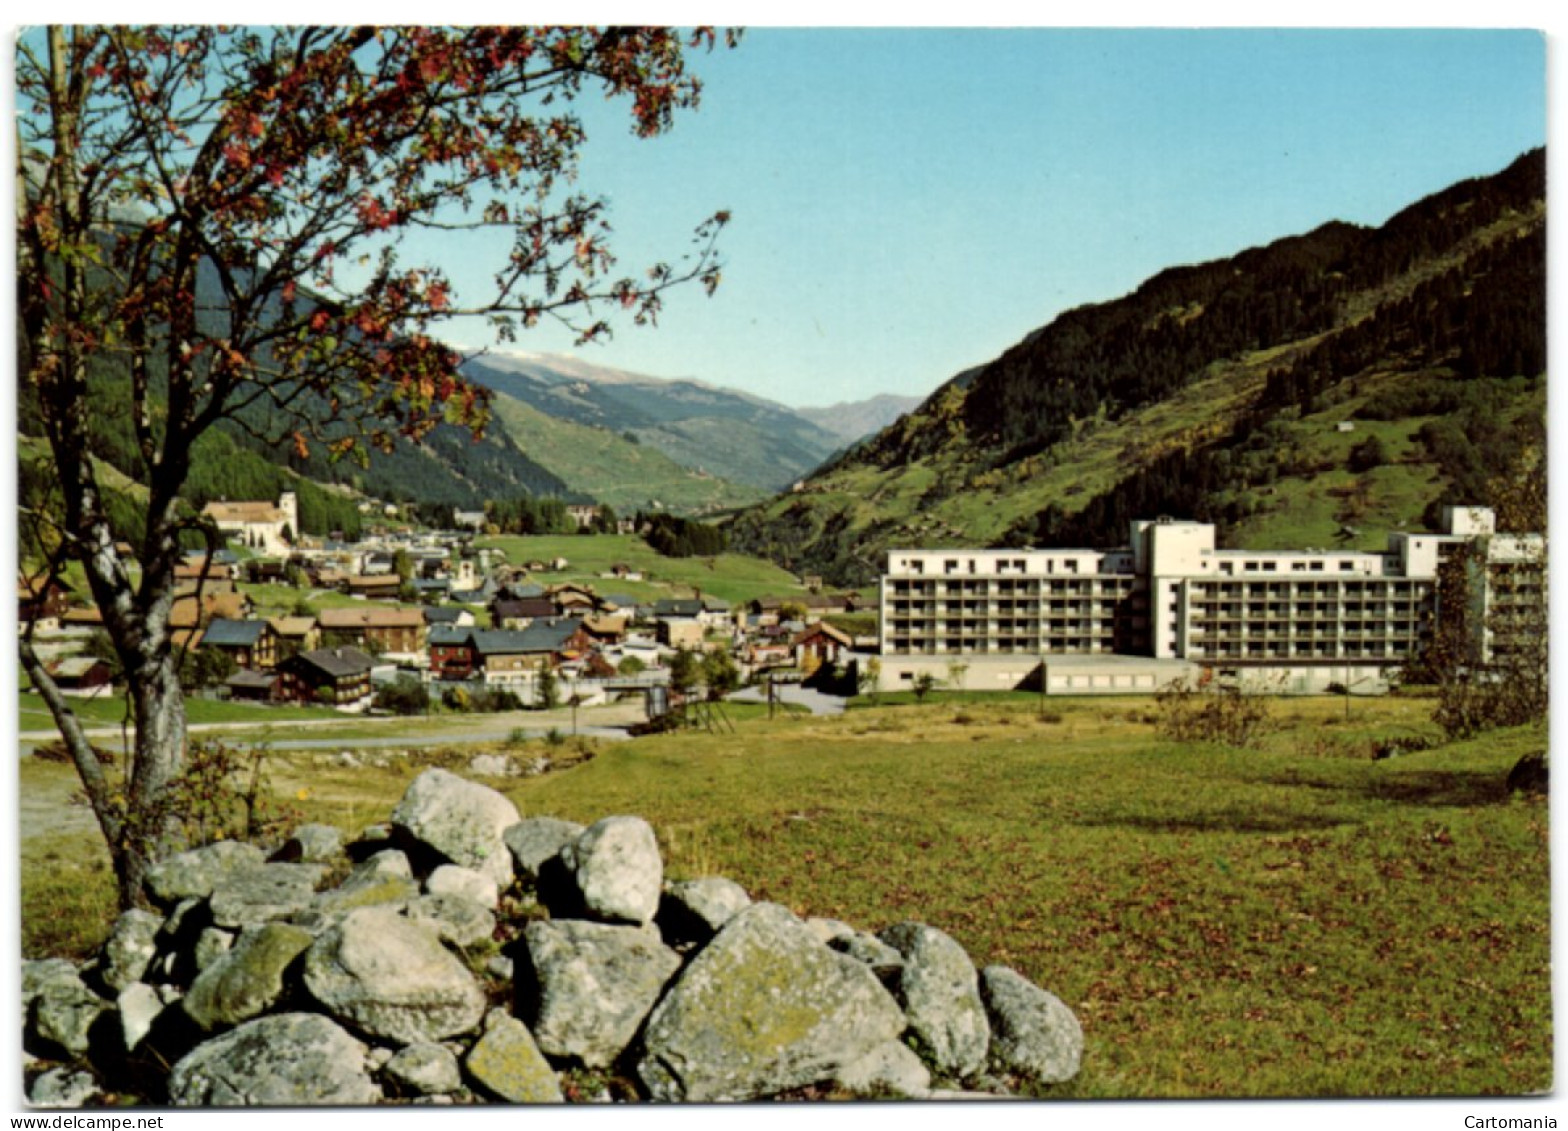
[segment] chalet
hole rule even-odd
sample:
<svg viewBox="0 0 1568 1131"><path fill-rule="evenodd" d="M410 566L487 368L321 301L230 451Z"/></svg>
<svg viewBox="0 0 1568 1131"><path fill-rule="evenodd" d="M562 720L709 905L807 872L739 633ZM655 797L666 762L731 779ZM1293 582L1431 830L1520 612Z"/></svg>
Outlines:
<svg viewBox="0 0 1568 1131"><path fill-rule="evenodd" d="M602 576L614 579L632 581L642 581L644 576L641 571L626 563L615 563L610 566L608 571Z"/></svg>
<svg viewBox="0 0 1568 1131"><path fill-rule="evenodd" d="M72 591L68 585L56 579L35 579L19 578L17 584L19 607L19 621L23 624L36 624L41 628L54 628L70 607L69 598Z"/></svg>
<svg viewBox="0 0 1568 1131"><path fill-rule="evenodd" d="M476 623L474 614L468 609L455 606L427 606L421 609L428 629L438 626L457 627L473 627Z"/></svg>
<svg viewBox="0 0 1568 1131"><path fill-rule="evenodd" d="M478 666L478 656L474 640L474 632L470 627L451 625L431 625L427 635L430 671L435 678L451 680L468 680Z"/></svg>
<svg viewBox="0 0 1568 1131"><path fill-rule="evenodd" d="M283 676L275 672L266 672L241 669L228 678L223 685L229 699L268 702L282 697Z"/></svg>
<svg viewBox="0 0 1568 1131"><path fill-rule="evenodd" d="M278 639L278 647L280 659L284 656L315 649L320 646L320 630L316 617L306 616L282 616L268 619Z"/></svg>
<svg viewBox="0 0 1568 1131"><path fill-rule="evenodd" d="M397 599L402 583L397 574L359 574L349 577L347 583L347 592L351 595L356 595L374 599Z"/></svg>
<svg viewBox="0 0 1568 1131"><path fill-rule="evenodd" d="M238 667L261 670L274 668L278 659L278 638L270 623L264 620L234 620L219 618L208 623L202 638L202 647L221 651L229 655Z"/></svg>
<svg viewBox="0 0 1568 1131"><path fill-rule="evenodd" d="M523 629L538 619L555 617L558 613L557 605L551 600L543 596L517 599L498 599L490 605L491 622L493 627L503 629Z"/></svg>
<svg viewBox="0 0 1568 1131"><path fill-rule="evenodd" d="M584 630L597 644L618 644L625 639L627 631L627 616L592 615L583 617L582 622Z"/></svg>
<svg viewBox="0 0 1568 1131"><path fill-rule="evenodd" d="M569 517L573 519L579 531L591 527L600 517L602 513L601 507L596 504L567 504L565 509Z"/></svg>
<svg viewBox="0 0 1568 1131"><path fill-rule="evenodd" d="M285 660L281 666L281 697L292 701L327 704L342 710L363 710L371 700L371 671L374 661L365 653L353 647L323 648L302 653Z"/></svg>
<svg viewBox="0 0 1568 1131"><path fill-rule="evenodd" d="M251 583L276 583L285 580L287 564L283 561L271 560L253 559L246 563L246 572L248 579Z"/></svg>
<svg viewBox="0 0 1568 1131"><path fill-rule="evenodd" d="M175 565L173 573L176 584L193 589L199 584L203 589L213 589L220 586L230 588L234 579L233 570L228 566L206 557L194 556L185 559Z"/></svg>
<svg viewBox="0 0 1568 1131"><path fill-rule="evenodd" d="M411 583L420 600L425 601L433 600L438 601L448 598L452 590L451 580L445 577L435 578L414 578Z"/></svg>
<svg viewBox="0 0 1568 1131"><path fill-rule="evenodd" d="M453 515L453 521L459 527L478 531L482 531L486 527L487 517L483 510L475 511L466 511L454 510Z"/></svg>
<svg viewBox="0 0 1568 1131"><path fill-rule="evenodd" d="M702 623L694 618L670 617L661 617L656 620L656 637L659 643L669 647L700 648L704 641L705 629Z"/></svg>
<svg viewBox="0 0 1568 1131"><path fill-rule="evenodd" d="M754 672L768 668L792 666L794 654L786 643L777 642L769 643L750 640L745 646L740 657L744 665Z"/></svg>
<svg viewBox="0 0 1568 1131"><path fill-rule="evenodd" d="M807 672L814 671L823 664L836 664L841 655L853 647L852 638L846 633L825 622L818 622L795 635L790 644L797 665Z"/></svg>
<svg viewBox="0 0 1568 1131"><path fill-rule="evenodd" d="M237 539L247 548L270 556L287 557L291 542L299 533L297 496L292 492L283 492L276 505L265 502L209 502L201 513L211 519L221 533Z"/></svg>
<svg viewBox="0 0 1568 1131"><path fill-rule="evenodd" d="M229 588L209 593L204 588L199 601L195 591L177 592L170 612L170 625L175 628L192 629L204 626L216 619L248 620L254 611L254 603L248 595Z"/></svg>
<svg viewBox="0 0 1568 1131"><path fill-rule="evenodd" d="M317 619L322 632L336 634L336 639L375 647L386 653L415 654L424 652L426 645L426 627L423 611L415 609L365 607L323 609Z"/></svg>
<svg viewBox="0 0 1568 1131"><path fill-rule="evenodd" d="M59 690L66 693L88 696L108 693L112 682L112 668L105 660L89 656L70 656L53 661L48 664L49 672Z"/></svg>
<svg viewBox="0 0 1568 1131"><path fill-rule="evenodd" d="M655 600L652 606L652 616L657 619L678 618L697 619L704 611L703 602L699 598L681 599L666 599Z"/></svg>
<svg viewBox="0 0 1568 1131"><path fill-rule="evenodd" d="M486 682L521 682L530 673L546 667L554 668L564 661L576 659L591 650L592 644L580 621L571 617L535 621L524 630L471 630L477 663L482 670Z"/></svg>
<svg viewBox="0 0 1568 1131"><path fill-rule="evenodd" d="M545 591L545 596L554 603L556 609L562 615L580 615L597 610L600 606L600 598L591 587L567 583L548 587Z"/></svg>

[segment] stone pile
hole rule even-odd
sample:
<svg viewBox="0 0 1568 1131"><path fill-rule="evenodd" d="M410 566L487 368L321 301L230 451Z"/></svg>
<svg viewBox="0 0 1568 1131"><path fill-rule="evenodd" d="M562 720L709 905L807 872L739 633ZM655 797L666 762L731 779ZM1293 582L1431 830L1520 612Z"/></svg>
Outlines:
<svg viewBox="0 0 1568 1131"><path fill-rule="evenodd" d="M32 1104L75 1107L115 1095L180 1106L602 1101L739 1101L782 1095L905 1098L994 1095L1070 1079L1078 1070L1083 1036L1064 1003L1005 966L976 967L955 940L931 926L907 921L874 935L833 920L800 918L720 877L666 883L654 831L640 818L615 815L586 828L547 816L522 819L509 799L484 786L435 768L415 779L386 826L371 827L346 846L332 828L306 825L270 857L251 844L217 843L162 861L147 878L147 895L160 912L126 911L97 955L82 967L58 958L23 963L23 1018Z"/></svg>

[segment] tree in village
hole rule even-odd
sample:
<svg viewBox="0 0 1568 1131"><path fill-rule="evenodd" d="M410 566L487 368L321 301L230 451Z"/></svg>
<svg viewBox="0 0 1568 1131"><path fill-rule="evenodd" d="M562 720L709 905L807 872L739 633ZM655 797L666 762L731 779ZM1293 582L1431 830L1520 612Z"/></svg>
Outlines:
<svg viewBox="0 0 1568 1131"><path fill-rule="evenodd" d="M687 281L717 285L716 238L724 212L703 223L686 260L617 275L602 201L572 189L585 134L573 100L592 91L623 101L638 135L658 135L699 96L685 53L715 37L656 28L192 28L79 26L29 30L17 41L19 322L22 395L36 403L50 457L55 504L23 519L50 528L37 574L46 579L79 564L122 666L136 743L123 782L106 773L25 633L20 662L56 717L112 856L122 904L139 901L145 869L170 844L156 802L180 771L188 737L169 622L182 539L217 536L181 498L198 440L222 421L303 455L318 446L341 458L419 438L441 421L480 430L488 417L485 393L458 377L458 357L432 333L452 317L487 318L503 341L547 318L568 324L587 342L608 333L607 315L653 323L667 289ZM399 246L408 233L492 229L508 249L488 295L459 295L439 266L404 263ZM96 429L110 419L128 430L146 497L129 557L117 549L110 494L91 456Z"/></svg>

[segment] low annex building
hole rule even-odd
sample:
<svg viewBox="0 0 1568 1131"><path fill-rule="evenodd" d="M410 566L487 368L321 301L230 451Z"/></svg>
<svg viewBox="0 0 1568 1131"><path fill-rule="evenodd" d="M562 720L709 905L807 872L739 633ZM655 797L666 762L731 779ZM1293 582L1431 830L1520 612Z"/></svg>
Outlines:
<svg viewBox="0 0 1568 1131"><path fill-rule="evenodd" d="M1225 550L1217 548L1213 524L1165 519L1133 522L1129 547L1112 550L891 550L880 586L881 690L908 687L923 672L954 688L989 691L1031 686L1069 694L1154 690L1182 677L1257 683L1285 692L1320 692L1334 683L1363 694L1387 689L1388 679L1424 652L1440 617L1484 617L1502 601L1540 595L1546 554L1543 536L1497 534L1492 510L1481 507L1447 507L1441 533L1392 533L1386 552ZM1461 599L1442 609L1438 580L1446 566L1465 560ZM1489 664L1509 643L1480 632L1470 663Z"/></svg>

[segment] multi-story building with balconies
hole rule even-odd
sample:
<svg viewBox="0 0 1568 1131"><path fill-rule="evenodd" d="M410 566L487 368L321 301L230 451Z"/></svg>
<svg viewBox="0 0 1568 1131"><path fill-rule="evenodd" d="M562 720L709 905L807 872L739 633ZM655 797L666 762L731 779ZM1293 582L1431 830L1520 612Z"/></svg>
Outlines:
<svg viewBox="0 0 1568 1131"><path fill-rule="evenodd" d="M1225 550L1217 548L1212 524L1164 519L1133 523L1129 548L1114 550L892 550L880 587L882 689L908 686L924 671L952 686L987 690L1043 683L1048 692L1148 691L1182 676L1272 683L1286 691L1315 691L1337 684L1365 693L1385 688L1389 677L1422 653L1440 616L1439 571L1467 545L1481 550L1469 556L1467 613L1486 617L1500 568L1516 573L1544 565L1544 542L1539 535L1498 535L1491 510L1477 507L1445 508L1443 533L1393 533L1386 552ZM1491 637L1482 634L1473 662L1488 662ZM1529 592L1515 579L1507 593Z"/></svg>

